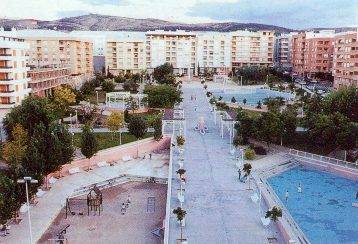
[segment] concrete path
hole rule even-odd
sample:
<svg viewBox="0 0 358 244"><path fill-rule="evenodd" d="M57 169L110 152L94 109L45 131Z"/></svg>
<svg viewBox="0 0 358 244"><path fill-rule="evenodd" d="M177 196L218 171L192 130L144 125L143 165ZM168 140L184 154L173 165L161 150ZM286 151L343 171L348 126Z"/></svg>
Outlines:
<svg viewBox="0 0 358 244"><path fill-rule="evenodd" d="M228 138L221 139L218 126L214 125L213 116L201 85L192 83L183 85L184 97L184 106L187 126L184 156L184 168L186 172L185 200L184 208L187 212L186 223L184 230L184 237L191 243L242 243L247 244L268 243L267 237L274 237L281 239L275 226L264 228L260 221L259 206L250 200L250 196L254 191L247 190L248 185L238 181L236 162L229 153L230 147ZM174 243L179 237L179 228L173 215L170 227L170 243ZM206 135L202 135L193 129L197 123L200 116L204 117L209 130ZM171 208L179 207L179 202L172 200ZM177 194L176 190L172 189L172 196L174 200ZM190 96L196 94L196 101L191 101ZM175 162L174 172L178 167ZM265 212L267 208L262 204ZM177 187L174 183L173 188ZM194 110L197 105L197 111Z"/></svg>
<svg viewBox="0 0 358 244"><path fill-rule="evenodd" d="M169 155L161 154L153 154L152 159L134 160L124 163L118 163L113 166L108 166L94 169L88 172L83 171L83 172L73 175L64 177L58 180L52 187L43 197L38 199L36 206L31 206L32 233L34 242L40 238L64 206L65 206L66 198L72 194L75 189L92 184L117 177L122 174L127 174L143 176L151 176L163 178L167 177L168 168L167 163L169 159ZM19 217L23 219L20 224L11 226L10 235L4 237L0 237L0 243L29 243L29 233L27 213L24 213Z"/></svg>

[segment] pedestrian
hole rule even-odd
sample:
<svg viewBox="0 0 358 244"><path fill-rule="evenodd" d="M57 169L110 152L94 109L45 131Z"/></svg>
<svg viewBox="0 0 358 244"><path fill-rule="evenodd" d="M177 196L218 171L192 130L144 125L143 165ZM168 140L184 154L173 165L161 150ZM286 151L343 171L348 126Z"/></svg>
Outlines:
<svg viewBox="0 0 358 244"><path fill-rule="evenodd" d="M128 204L132 202L131 201L130 195L128 195L127 200L127 202Z"/></svg>
<svg viewBox="0 0 358 244"><path fill-rule="evenodd" d="M125 203L122 203L121 210L121 214L124 215L126 211L126 208Z"/></svg>
<svg viewBox="0 0 358 244"><path fill-rule="evenodd" d="M285 197L286 202L287 202L289 197L289 193L287 189L285 195Z"/></svg>
<svg viewBox="0 0 358 244"><path fill-rule="evenodd" d="M151 161L152 157L152 154L150 152L149 154L149 158Z"/></svg>
<svg viewBox="0 0 358 244"><path fill-rule="evenodd" d="M238 170L239 176L239 180L241 180L241 170L240 169Z"/></svg>

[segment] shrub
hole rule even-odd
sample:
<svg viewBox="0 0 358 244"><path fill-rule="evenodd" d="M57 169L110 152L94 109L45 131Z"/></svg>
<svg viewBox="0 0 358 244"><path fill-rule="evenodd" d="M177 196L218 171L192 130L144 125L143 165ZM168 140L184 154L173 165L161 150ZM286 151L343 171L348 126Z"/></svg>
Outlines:
<svg viewBox="0 0 358 244"><path fill-rule="evenodd" d="M246 149L244 155L245 159L248 160L252 160L254 159L256 155L254 150L249 148L250 149Z"/></svg>
<svg viewBox="0 0 358 244"><path fill-rule="evenodd" d="M103 91L108 92L113 92L115 88L115 84L110 80L104 80L101 85Z"/></svg>
<svg viewBox="0 0 358 244"><path fill-rule="evenodd" d="M253 148L256 154L259 155L266 155L267 153L267 152L265 148L261 146L256 146Z"/></svg>
<svg viewBox="0 0 358 244"><path fill-rule="evenodd" d="M184 145L185 141L185 138L182 136L177 136L177 138L176 138L178 146L180 146Z"/></svg>

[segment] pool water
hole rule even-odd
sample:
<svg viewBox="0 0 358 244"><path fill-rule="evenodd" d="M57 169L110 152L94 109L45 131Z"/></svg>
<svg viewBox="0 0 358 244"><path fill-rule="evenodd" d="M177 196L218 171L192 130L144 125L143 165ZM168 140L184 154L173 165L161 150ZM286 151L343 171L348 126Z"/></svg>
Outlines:
<svg viewBox="0 0 358 244"><path fill-rule="evenodd" d="M340 177L329 173L308 169L302 166L298 166L279 175L269 178L268 181L295 220L312 244L319 243L325 244L336 243L358 243L358 208L352 207L352 203L358 201L355 197L358 190L358 182ZM302 193L298 193L297 188L299 183L301 183ZM289 195L287 202L285 199L285 193L288 189Z"/></svg>
<svg viewBox="0 0 358 244"><path fill-rule="evenodd" d="M221 95L223 97L223 101L227 102L231 102L232 97L235 97L237 103L242 104L243 104L243 100L246 99L247 101L246 105L256 106L259 100L262 104L265 98L273 97L271 98L278 97L282 97L286 100L288 100L294 97L292 94L284 92L275 91L267 89L261 89L243 88L239 90L212 90L213 95L217 98Z"/></svg>

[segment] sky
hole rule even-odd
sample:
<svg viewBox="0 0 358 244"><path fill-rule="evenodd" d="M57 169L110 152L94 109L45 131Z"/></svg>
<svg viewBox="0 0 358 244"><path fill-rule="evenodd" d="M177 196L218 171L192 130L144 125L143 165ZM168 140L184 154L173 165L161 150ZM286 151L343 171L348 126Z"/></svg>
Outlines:
<svg viewBox="0 0 358 244"><path fill-rule="evenodd" d="M224 22L231 21L245 23L256 23L276 25L296 29L300 29L316 27L358 27L358 0L1 0L0 18L30 18L44 20L50 20L87 14L91 13L136 18L154 18L177 22L192 23L219 22Z"/></svg>

